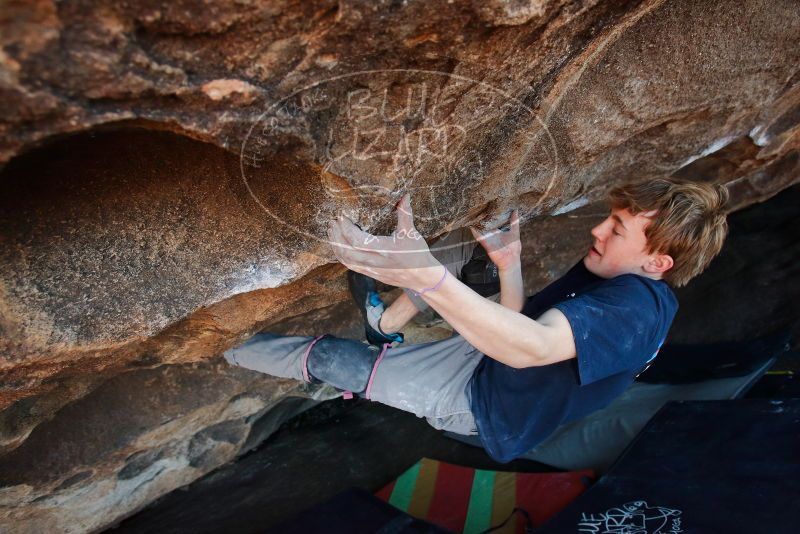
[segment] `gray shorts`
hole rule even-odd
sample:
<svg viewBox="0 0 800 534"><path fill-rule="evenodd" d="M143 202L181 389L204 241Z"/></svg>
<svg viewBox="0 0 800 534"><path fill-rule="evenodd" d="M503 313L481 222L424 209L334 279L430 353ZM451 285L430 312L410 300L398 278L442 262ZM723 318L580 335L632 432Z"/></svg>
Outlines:
<svg viewBox="0 0 800 534"><path fill-rule="evenodd" d="M389 348L378 366L370 394L371 399L425 418L432 427L464 435L478 435L471 409L470 380L477 365L484 356L461 336L456 334L446 339L427 343Z"/></svg>
<svg viewBox="0 0 800 534"><path fill-rule="evenodd" d="M376 369L369 394L370 399L423 417L435 428L463 435L478 435L470 406L469 381L483 355L458 334L446 339L420 344L387 348ZM303 380L302 362L305 352L314 337L308 336L282 336L266 333L255 335L242 345L224 352L224 356L228 363L275 376Z"/></svg>

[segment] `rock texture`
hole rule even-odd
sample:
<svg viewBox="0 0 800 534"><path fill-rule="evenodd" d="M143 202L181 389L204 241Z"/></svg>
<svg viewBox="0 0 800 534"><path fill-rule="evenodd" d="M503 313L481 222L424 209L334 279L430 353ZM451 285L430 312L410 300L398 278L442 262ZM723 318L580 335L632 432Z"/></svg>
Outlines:
<svg viewBox="0 0 800 534"><path fill-rule="evenodd" d="M0 525L11 532L89 531L101 528L246 450L257 417L285 395L331 395L222 368L214 356L267 325L347 300L345 284L323 237L326 220L342 210L376 233L392 226L391 206L404 193L411 190L419 228L429 239L464 224L495 224L516 206L529 222L525 247L539 252L527 267L529 291L544 284L581 256L585 234L607 188L622 180L674 175L729 184L734 210L767 199L800 177L800 48L800 14L794 1L592 1L538 0L503 2L234 1L116 2L6 1L0 16L0 417Z"/></svg>
<svg viewBox="0 0 800 534"><path fill-rule="evenodd" d="M120 515L140 507L172 489L184 485L234 458L240 450L248 450L264 438L257 422L278 421L299 411L304 405L301 397L274 410L278 399L288 394L299 395L296 384L288 380L279 381L217 363L170 365L118 374L60 410L52 420L40 423L22 444L0 458L4 487L0 492L0 503L4 510L3 530L7 532L76 532L97 529Z"/></svg>

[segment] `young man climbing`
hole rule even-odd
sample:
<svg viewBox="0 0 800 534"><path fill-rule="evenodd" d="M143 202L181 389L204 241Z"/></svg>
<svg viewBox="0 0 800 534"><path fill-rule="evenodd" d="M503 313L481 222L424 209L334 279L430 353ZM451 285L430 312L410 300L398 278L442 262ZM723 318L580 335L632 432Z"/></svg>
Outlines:
<svg viewBox="0 0 800 534"><path fill-rule="evenodd" d="M258 334L239 347L225 353L228 362L277 376L326 382L338 388L425 417L432 426L465 435L478 435L487 453L497 461L507 462L533 448L558 427L604 407L622 393L658 353L678 307L670 286L680 287L702 271L721 248L727 231L724 207L728 197L725 187L660 179L616 188L610 192L611 214L591 231L594 241L585 257L560 278L527 300L523 297L518 222L514 213L509 232L473 233L499 269L500 303L492 302L461 283L434 255L414 227L409 196L398 205L398 224L393 236L371 236L343 217L330 225L329 237L338 259L352 271L409 291L385 311L362 278L351 274L351 285L363 308L367 331L375 342L392 336L416 311L415 299L435 309L458 333L445 340L408 346L374 345L328 336L313 337Z"/></svg>

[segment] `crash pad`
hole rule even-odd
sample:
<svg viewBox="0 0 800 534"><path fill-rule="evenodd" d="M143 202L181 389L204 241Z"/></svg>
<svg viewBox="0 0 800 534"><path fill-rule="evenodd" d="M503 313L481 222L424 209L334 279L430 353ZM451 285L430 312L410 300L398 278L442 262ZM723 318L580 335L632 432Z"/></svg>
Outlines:
<svg viewBox="0 0 800 534"><path fill-rule="evenodd" d="M518 473L475 469L424 458L418 462L393 481L376 493L378 497L414 517L420 518L455 532L478 533L506 522L504 527L495 531L502 534L523 533L526 525L540 525L585 491L594 479L594 472L590 470L558 473Z"/></svg>
<svg viewBox="0 0 800 534"><path fill-rule="evenodd" d="M559 534L564 532L660 534L688 532L700 534L737 533L793 534L797 532L796 514L800 504L800 399L740 399L721 401L689 401L669 402L651 419L605 476L540 529L536 534Z"/></svg>

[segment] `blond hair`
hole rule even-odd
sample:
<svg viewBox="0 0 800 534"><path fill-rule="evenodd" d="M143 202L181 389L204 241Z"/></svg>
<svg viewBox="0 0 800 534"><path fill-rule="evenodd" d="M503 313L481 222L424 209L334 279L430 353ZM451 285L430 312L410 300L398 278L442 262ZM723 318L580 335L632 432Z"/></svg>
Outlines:
<svg viewBox="0 0 800 534"><path fill-rule="evenodd" d="M673 259L675 265L662 275L663 280L675 287L681 287L704 270L721 249L728 230L725 208L729 198L728 190L722 185L681 181L673 179L655 179L647 182L622 185L614 188L608 193L612 208L627 209L634 215L655 210L655 214L645 229L649 253L669 254Z"/></svg>

